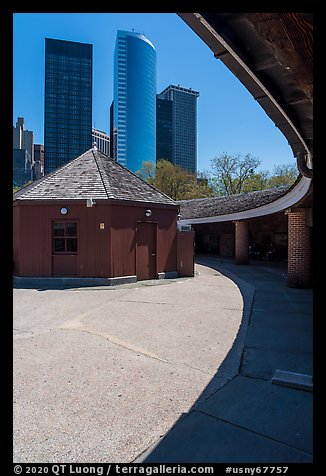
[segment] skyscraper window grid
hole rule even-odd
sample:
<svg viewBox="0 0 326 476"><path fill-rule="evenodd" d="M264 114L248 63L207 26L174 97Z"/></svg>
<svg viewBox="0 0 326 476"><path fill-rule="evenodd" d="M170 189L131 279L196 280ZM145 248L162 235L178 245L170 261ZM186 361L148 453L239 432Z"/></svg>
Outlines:
<svg viewBox="0 0 326 476"><path fill-rule="evenodd" d="M167 160L172 162L172 101L168 99L164 99L161 95L157 95L156 110L156 161L163 160Z"/></svg>
<svg viewBox="0 0 326 476"><path fill-rule="evenodd" d="M90 44L45 38L45 110L44 133L45 161L45 174L52 171L89 149L92 144L92 45Z"/></svg>
<svg viewBox="0 0 326 476"><path fill-rule="evenodd" d="M185 88L181 86L170 85L163 90L159 96L172 101L172 163L190 172L197 173L197 99L200 93L189 88Z"/></svg>

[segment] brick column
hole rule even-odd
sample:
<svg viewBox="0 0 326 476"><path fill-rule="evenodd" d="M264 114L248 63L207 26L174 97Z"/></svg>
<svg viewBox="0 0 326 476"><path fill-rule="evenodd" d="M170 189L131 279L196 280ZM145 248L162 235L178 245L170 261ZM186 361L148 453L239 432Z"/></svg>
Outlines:
<svg viewBox="0 0 326 476"><path fill-rule="evenodd" d="M302 288L310 287L312 283L311 246L311 229L309 226L309 218L310 208L293 208L287 212L288 216L288 282L287 284L289 287Z"/></svg>
<svg viewBox="0 0 326 476"><path fill-rule="evenodd" d="M236 221L235 224L235 264L249 264L249 225L247 221Z"/></svg>

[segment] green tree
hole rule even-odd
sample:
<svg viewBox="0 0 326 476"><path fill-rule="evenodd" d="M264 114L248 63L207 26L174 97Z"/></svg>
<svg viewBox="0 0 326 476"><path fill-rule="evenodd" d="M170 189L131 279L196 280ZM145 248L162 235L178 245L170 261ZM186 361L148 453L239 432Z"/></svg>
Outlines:
<svg viewBox="0 0 326 476"><path fill-rule="evenodd" d="M198 198L202 198L213 195L213 189L210 187L208 178L202 174L199 178L194 174L179 167L166 160L162 159L157 162L156 167L153 162L143 162L142 167L137 173L137 175L170 197L175 200Z"/></svg>
<svg viewBox="0 0 326 476"><path fill-rule="evenodd" d="M229 195L244 192L249 192L257 190L262 190L284 185L292 185L298 177L298 172L296 164L287 164L275 166L273 172L265 171L256 171L256 168L260 165L260 161L256 158L248 154L244 156L239 155L229 155L224 153L219 156L215 157L211 162L213 172L212 173L211 182L215 189L215 193L219 195Z"/></svg>
<svg viewBox="0 0 326 476"><path fill-rule="evenodd" d="M142 166L140 170L135 173L141 178L148 183L152 185L155 185L155 169L156 169L155 165L153 161L142 161Z"/></svg>
<svg viewBox="0 0 326 476"><path fill-rule="evenodd" d="M255 170L260 164L259 160L249 154L242 156L239 154L229 155L225 152L218 156L214 157L211 161L211 165L213 172L212 181L219 195L230 195L243 192L248 187L248 183L252 181Z"/></svg>
<svg viewBox="0 0 326 476"><path fill-rule="evenodd" d="M291 186L295 182L298 177L299 173L296 164L283 164L285 165L274 166L274 171L273 175L269 178L267 186L269 188L275 187L283 185L287 185Z"/></svg>
<svg viewBox="0 0 326 476"><path fill-rule="evenodd" d="M177 166L166 160L159 160L156 165L155 182L155 186L161 191L166 194L174 200L179 200L183 199L189 183L193 180L193 175Z"/></svg>
<svg viewBox="0 0 326 476"><path fill-rule="evenodd" d="M197 176L193 175L192 179L189 183L184 193L183 200L187 200L199 198L204 198L214 196L215 192L213 187L211 185L208 173L198 172Z"/></svg>
<svg viewBox="0 0 326 476"><path fill-rule="evenodd" d="M244 192L248 192L258 190L263 190L270 187L268 186L269 176L269 172L267 171L261 171L252 174L245 180L242 191Z"/></svg>

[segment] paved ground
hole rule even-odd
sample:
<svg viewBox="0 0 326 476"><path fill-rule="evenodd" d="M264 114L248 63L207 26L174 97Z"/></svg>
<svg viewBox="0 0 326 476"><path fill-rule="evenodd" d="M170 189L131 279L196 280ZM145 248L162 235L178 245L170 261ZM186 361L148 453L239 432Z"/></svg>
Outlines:
<svg viewBox="0 0 326 476"><path fill-rule="evenodd" d="M313 395L311 391L273 384L272 379L277 370L313 376L312 289L294 289L286 287L286 268L275 263L252 263L248 266L236 266L233 261L208 258L202 258L197 261L230 276L239 287L244 299L244 319L235 344L243 350L236 374L223 383L223 364L210 383L203 397L199 398L190 411L179 419L171 430L152 447L136 459L136 462L156 463L173 462L209 463L213 462L230 463L313 463ZM248 284L254 291L253 295L248 292ZM237 351L235 361L240 355Z"/></svg>
<svg viewBox="0 0 326 476"><path fill-rule="evenodd" d="M177 420L234 377L238 369L246 327L240 323L249 319L249 313L243 309L243 297L253 298L253 287L243 282L241 293L236 283L216 270L199 264L195 267L199 274L195 278L145 282L122 286L64 289L14 289L14 462L53 462L58 463L81 462L131 462L167 434ZM251 359L249 355L246 364L250 367ZM237 344L233 345L238 333Z"/></svg>
<svg viewBox="0 0 326 476"><path fill-rule="evenodd" d="M205 463L311 463L313 459L313 395L310 391L273 384L272 379L277 369L312 376L313 365L312 352L312 289L294 289L286 287L286 268L275 263L252 263L248 266L238 266L231 260L202 257L197 259L196 269L199 273L195 278L147 282L110 288L87 288L56 290L14 289L14 462L114 462L177 463L182 462Z"/></svg>

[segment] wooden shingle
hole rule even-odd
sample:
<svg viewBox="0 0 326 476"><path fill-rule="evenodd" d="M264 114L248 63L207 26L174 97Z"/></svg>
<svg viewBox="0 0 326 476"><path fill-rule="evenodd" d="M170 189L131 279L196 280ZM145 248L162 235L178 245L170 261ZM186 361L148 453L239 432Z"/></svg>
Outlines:
<svg viewBox="0 0 326 476"><path fill-rule="evenodd" d="M259 191L245 192L228 196L221 196L198 199L176 201L180 206L180 214L182 220L198 218L203 218L230 214L252 209L268 204L279 198L289 190L289 186L282 186Z"/></svg>
<svg viewBox="0 0 326 476"><path fill-rule="evenodd" d="M162 204L172 204L176 205L176 202L162 192L150 185L126 168L93 147L87 151L58 169L14 193L14 200L84 199L92 198L95 199L110 199L147 202Z"/></svg>

